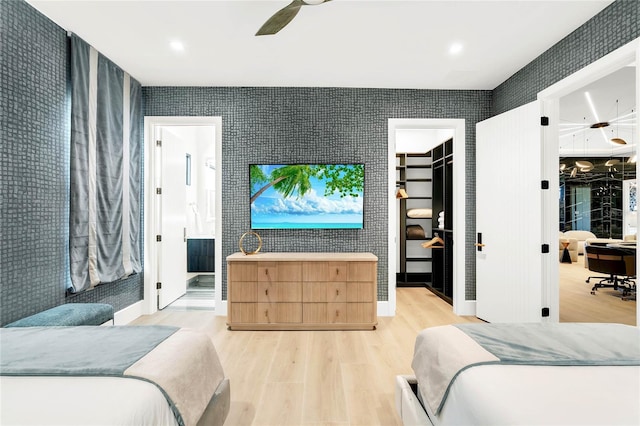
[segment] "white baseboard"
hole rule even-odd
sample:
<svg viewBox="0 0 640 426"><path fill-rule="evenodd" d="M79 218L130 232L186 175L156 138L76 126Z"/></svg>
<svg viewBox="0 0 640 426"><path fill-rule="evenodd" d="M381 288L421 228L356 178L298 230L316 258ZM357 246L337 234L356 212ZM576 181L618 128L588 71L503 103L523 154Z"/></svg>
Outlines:
<svg viewBox="0 0 640 426"><path fill-rule="evenodd" d="M378 301L377 304L377 316L390 317L396 316L395 315L395 311L392 312L391 309L390 303L387 301Z"/></svg>
<svg viewBox="0 0 640 426"><path fill-rule="evenodd" d="M459 316L476 316L476 300L470 301L465 300L465 301L457 303L454 308L454 313Z"/></svg>
<svg viewBox="0 0 640 426"><path fill-rule="evenodd" d="M476 316L476 301L464 301L464 302L457 304L457 310L454 309L454 313L459 316ZM392 312L390 303L387 301L377 301L377 316L386 316L391 317L395 316L395 311Z"/></svg>
<svg viewBox="0 0 640 426"><path fill-rule="evenodd" d="M115 312L114 317L114 325L125 325L143 315L143 301L139 301L119 311Z"/></svg>
<svg viewBox="0 0 640 426"><path fill-rule="evenodd" d="M227 301L223 301L220 303L216 303L215 308L215 315L218 316L227 316Z"/></svg>

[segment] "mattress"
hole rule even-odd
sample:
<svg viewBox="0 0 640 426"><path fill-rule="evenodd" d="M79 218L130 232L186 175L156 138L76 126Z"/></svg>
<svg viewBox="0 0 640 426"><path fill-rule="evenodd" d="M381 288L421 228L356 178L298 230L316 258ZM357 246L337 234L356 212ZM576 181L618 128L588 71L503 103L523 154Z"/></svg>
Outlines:
<svg viewBox="0 0 640 426"><path fill-rule="evenodd" d="M452 385L447 398L439 414L421 399L426 412L434 426L458 425L639 425L640 419L640 366L595 367L579 366L569 367L551 366L483 365L464 370Z"/></svg>
<svg viewBox="0 0 640 426"><path fill-rule="evenodd" d="M0 425L75 425L172 426L177 424L174 414L161 391L153 384L138 379L109 377L22 377L0 376ZM73 395L63 390L73 390Z"/></svg>
<svg viewBox="0 0 640 426"><path fill-rule="evenodd" d="M1 424L65 424L72 425L95 424L150 424L196 426L206 416L208 424L222 424L228 412L229 404L229 387L214 347L209 337L194 330L163 326L142 326L108 327L35 327L0 329L0 400L2 407Z"/></svg>
<svg viewBox="0 0 640 426"><path fill-rule="evenodd" d="M417 396L433 425L473 424L478 425L640 425L640 332L637 328L615 324L476 324L435 327L424 330L418 335L412 365L417 383Z"/></svg>

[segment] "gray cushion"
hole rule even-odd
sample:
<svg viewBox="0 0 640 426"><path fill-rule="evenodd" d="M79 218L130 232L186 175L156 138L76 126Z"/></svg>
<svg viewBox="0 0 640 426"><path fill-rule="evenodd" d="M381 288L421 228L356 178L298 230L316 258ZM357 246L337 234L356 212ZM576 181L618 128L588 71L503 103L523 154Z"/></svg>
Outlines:
<svg viewBox="0 0 640 426"><path fill-rule="evenodd" d="M52 308L24 318L6 325L5 327L26 327L49 326L68 326L91 325L100 325L108 321L112 320L114 316L113 308L110 304L88 303L69 303Z"/></svg>

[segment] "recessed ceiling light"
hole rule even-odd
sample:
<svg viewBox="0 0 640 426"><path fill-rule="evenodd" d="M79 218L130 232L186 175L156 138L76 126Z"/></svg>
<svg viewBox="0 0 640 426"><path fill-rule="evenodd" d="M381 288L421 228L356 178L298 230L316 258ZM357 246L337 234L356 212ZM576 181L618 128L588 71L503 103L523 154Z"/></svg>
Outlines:
<svg viewBox="0 0 640 426"><path fill-rule="evenodd" d="M456 55L462 52L463 48L463 47L462 43L456 42L457 43L453 43L449 48L449 53L452 55Z"/></svg>
<svg viewBox="0 0 640 426"><path fill-rule="evenodd" d="M170 42L170 47L175 51L184 51L184 46L182 42L175 40Z"/></svg>

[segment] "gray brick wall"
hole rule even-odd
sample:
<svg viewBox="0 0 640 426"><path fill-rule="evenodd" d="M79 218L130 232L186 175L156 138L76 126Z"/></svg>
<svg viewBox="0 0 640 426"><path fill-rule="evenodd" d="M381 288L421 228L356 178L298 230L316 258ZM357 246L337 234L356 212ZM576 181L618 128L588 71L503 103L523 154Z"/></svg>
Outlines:
<svg viewBox="0 0 640 426"><path fill-rule="evenodd" d="M379 275L380 300L386 300L387 272L386 150L388 118L466 118L467 246L472 247L475 236L475 123L533 100L538 92L630 41L640 36L640 2L636 0L617 0L602 12L523 68L492 91L453 91L368 89L224 88L149 87L144 89L147 115L219 115L223 117L223 257L236 251L238 237L249 228L248 192L248 163L263 161L353 161L366 163L365 230L346 233L339 231L262 231L265 250L320 251L365 250L375 253L381 260ZM69 109L67 89L67 42L64 31L21 0L0 0L0 43L2 50L0 61L0 218L0 325L64 302L103 301L121 309L143 298L142 276L135 276L114 285L105 285L77 296L65 298L64 289L68 278L68 215ZM475 253L468 248L466 254L466 299L475 299Z"/></svg>
<svg viewBox="0 0 640 426"><path fill-rule="evenodd" d="M597 15L539 56L493 90L493 116L535 100L539 92L640 36L640 0L617 0Z"/></svg>
<svg viewBox="0 0 640 426"><path fill-rule="evenodd" d="M99 302L112 304L117 311L141 299L143 294L142 276L135 276L123 281L98 287L94 290L75 296L65 297L66 284L69 280L68 253L69 225L69 170L70 102L67 83L69 68L67 60L67 33L22 0L0 0L0 11L0 187L0 326L42 310L68 302Z"/></svg>
<svg viewBox="0 0 640 426"><path fill-rule="evenodd" d="M475 198L474 159L475 124L490 114L491 94L487 91L360 89L336 88L226 88L204 87L144 87L145 116L222 116L222 200L223 258L237 251L239 237L250 228L248 166L253 163L344 162L361 162L365 164L365 230L259 230L263 242L263 251L369 251L379 257L378 280L379 300L387 300L388 270L387 152L388 142L387 127L389 118L465 118L466 124L467 150L467 199L468 247L473 247L475 215L473 207ZM470 249L465 257L470 297L475 297L475 253ZM223 269L223 299L226 299L226 264Z"/></svg>

